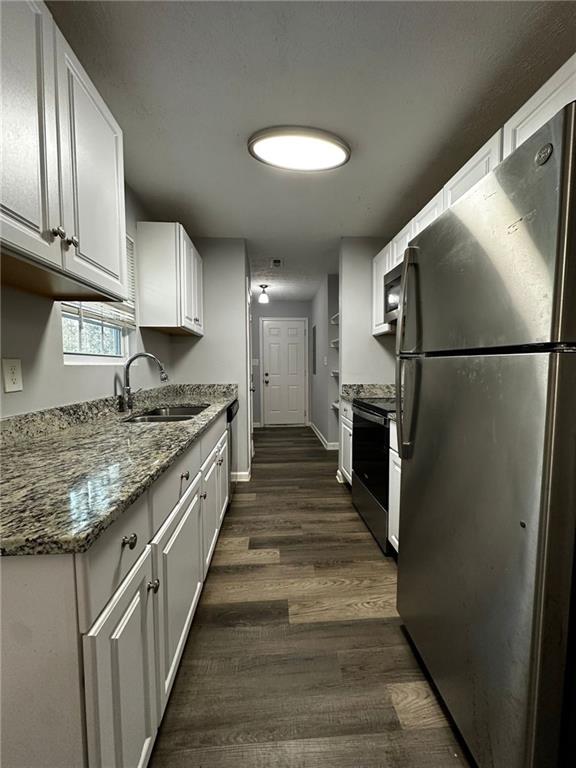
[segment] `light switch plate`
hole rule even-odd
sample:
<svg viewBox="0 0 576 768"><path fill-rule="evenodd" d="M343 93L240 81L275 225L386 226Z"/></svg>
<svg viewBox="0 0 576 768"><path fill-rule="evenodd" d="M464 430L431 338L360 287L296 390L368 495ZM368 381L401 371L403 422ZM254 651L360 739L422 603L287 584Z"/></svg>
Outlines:
<svg viewBox="0 0 576 768"><path fill-rule="evenodd" d="M4 390L6 393L13 392L22 391L23 387L21 367L21 359L2 359L2 367Z"/></svg>

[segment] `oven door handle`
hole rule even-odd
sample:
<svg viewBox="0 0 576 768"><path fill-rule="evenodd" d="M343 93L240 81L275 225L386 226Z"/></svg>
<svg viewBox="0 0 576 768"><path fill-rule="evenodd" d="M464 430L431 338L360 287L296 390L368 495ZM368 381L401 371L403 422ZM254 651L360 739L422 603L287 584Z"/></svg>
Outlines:
<svg viewBox="0 0 576 768"><path fill-rule="evenodd" d="M353 413L361 418L374 423L384 426L387 424L387 417L369 413L357 407L353 406Z"/></svg>

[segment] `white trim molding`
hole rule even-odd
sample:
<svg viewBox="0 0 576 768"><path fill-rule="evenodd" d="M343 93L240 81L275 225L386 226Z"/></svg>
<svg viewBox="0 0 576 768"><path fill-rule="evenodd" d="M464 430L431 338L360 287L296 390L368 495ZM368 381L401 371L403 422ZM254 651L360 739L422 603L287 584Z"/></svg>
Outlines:
<svg viewBox="0 0 576 768"><path fill-rule="evenodd" d="M234 482L249 482L251 478L251 471L250 470L246 471L236 472L231 472L231 480Z"/></svg>
<svg viewBox="0 0 576 768"><path fill-rule="evenodd" d="M309 425L322 444L325 449L330 451L339 449L339 442L328 442L324 436L318 428L312 421Z"/></svg>

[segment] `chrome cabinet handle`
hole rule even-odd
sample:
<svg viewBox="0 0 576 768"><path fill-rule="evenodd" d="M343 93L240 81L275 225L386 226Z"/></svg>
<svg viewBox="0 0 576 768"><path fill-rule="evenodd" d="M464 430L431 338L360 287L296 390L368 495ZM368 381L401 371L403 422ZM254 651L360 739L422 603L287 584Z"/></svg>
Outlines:
<svg viewBox="0 0 576 768"><path fill-rule="evenodd" d="M220 458L217 463L219 467L220 466L223 464L223 458Z"/></svg>
<svg viewBox="0 0 576 768"><path fill-rule="evenodd" d="M138 538L136 533L133 533L128 536L123 536L121 543L122 548L128 546L129 549L132 550L136 547Z"/></svg>
<svg viewBox="0 0 576 768"><path fill-rule="evenodd" d="M190 472L188 471L184 471L186 472L181 473L181 480L184 480L189 481L190 477Z"/></svg>
<svg viewBox="0 0 576 768"><path fill-rule="evenodd" d="M194 322L198 324L200 323L200 319L197 317L195 317L194 320Z"/></svg>
<svg viewBox="0 0 576 768"><path fill-rule="evenodd" d="M149 591L153 591L155 595L158 592L160 584L160 580L157 578L153 580L148 582L147 586L147 590Z"/></svg>
<svg viewBox="0 0 576 768"><path fill-rule="evenodd" d="M74 235L65 240L66 244L69 246L73 245L75 247L79 247L79 242L78 238Z"/></svg>
<svg viewBox="0 0 576 768"><path fill-rule="evenodd" d="M58 225L60 226L55 227L50 230L51 234L55 237L58 237L65 241L66 237L66 233L62 225Z"/></svg>
<svg viewBox="0 0 576 768"><path fill-rule="evenodd" d="M204 500L207 498L207 492L204 492L200 494L200 498Z"/></svg>

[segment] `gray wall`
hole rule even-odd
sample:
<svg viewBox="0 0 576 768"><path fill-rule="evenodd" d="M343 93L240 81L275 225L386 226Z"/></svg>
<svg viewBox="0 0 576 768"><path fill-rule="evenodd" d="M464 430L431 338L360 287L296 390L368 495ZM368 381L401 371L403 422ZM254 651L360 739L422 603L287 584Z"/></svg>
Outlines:
<svg viewBox="0 0 576 768"><path fill-rule="evenodd" d="M309 345L308 353L309 363L309 389L311 377L311 367L310 363L311 357L310 343L311 331L311 302L305 301L270 300L270 303L264 305L258 303L257 296L253 296L252 305L252 361L258 360L257 364L252 366L253 382L255 388L254 397L254 420L257 424L261 422L261 397L262 377L260 354L260 318L270 317L275 318L307 318L309 329L308 335Z"/></svg>
<svg viewBox="0 0 576 768"><path fill-rule="evenodd" d="M393 383L395 374L394 336L372 337L372 257L384 246L384 242L373 238L349 237L341 239L340 252L340 375L341 383L351 384L364 383Z"/></svg>
<svg viewBox="0 0 576 768"><path fill-rule="evenodd" d="M247 315L246 296L247 262L245 241L241 239L193 239L203 259L204 299L204 337L174 336L172 340L172 364L175 380L181 383L233 383L239 386L239 410L235 423L237 428L234 449L234 471L247 472L249 465L249 434L247 400L248 392L247 380L248 358L246 331Z"/></svg>
<svg viewBox="0 0 576 768"><path fill-rule="evenodd" d="M325 275L312 303L312 317L311 326L316 328L316 358L317 366L315 376L311 370L311 420L318 430L324 437L328 443L338 442L338 423L337 412L331 407L331 403L338 398L338 380L331 376L331 371L338 368L338 351L330 346L330 341L339 336L339 327L330 324L330 319L338 310L338 275ZM310 332L312 340L312 328Z"/></svg>
<svg viewBox="0 0 576 768"><path fill-rule="evenodd" d="M111 395L118 391L122 365L65 365L63 359L60 304L49 299L7 287L1 287L1 357L22 359L23 391L15 393L0 393L0 406L2 415L7 416ZM155 354L163 361L169 374L172 375L169 337L158 332L145 330L135 334L134 351L146 350ZM138 361L134 370L133 381L135 387L153 388L159 384L158 371L146 361ZM146 214L129 188L126 188L126 227L128 236L135 237L135 223L140 218L146 218Z"/></svg>

